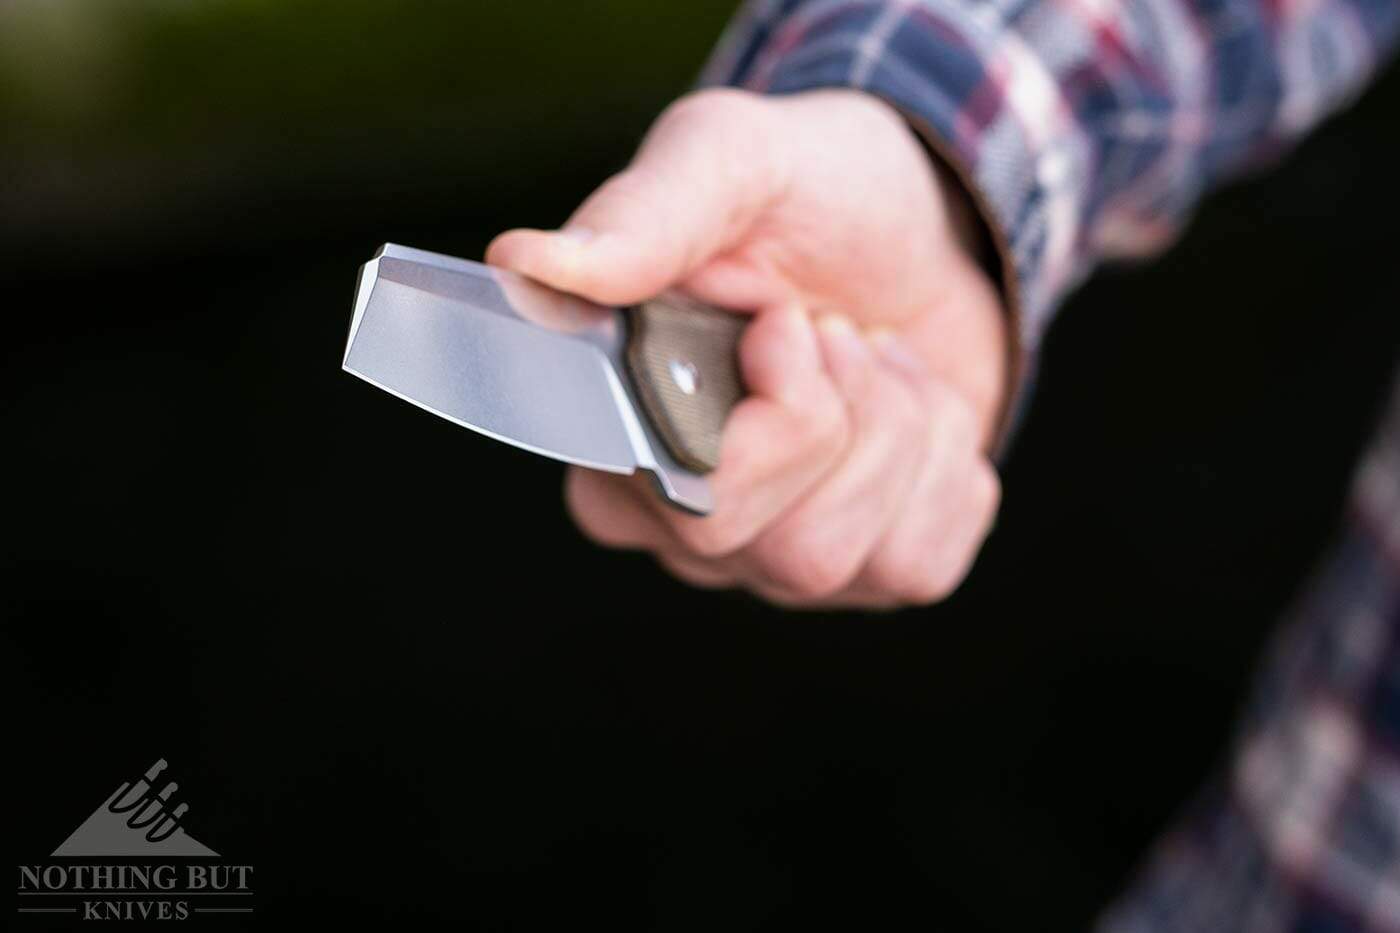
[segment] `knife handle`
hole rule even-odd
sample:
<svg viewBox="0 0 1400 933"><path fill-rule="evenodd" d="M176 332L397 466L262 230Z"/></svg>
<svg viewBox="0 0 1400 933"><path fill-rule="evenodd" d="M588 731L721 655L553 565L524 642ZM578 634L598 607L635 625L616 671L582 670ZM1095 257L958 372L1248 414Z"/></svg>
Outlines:
<svg viewBox="0 0 1400 933"><path fill-rule="evenodd" d="M698 473L708 473L718 465L722 430L731 410L745 394L738 362L738 342L748 320L745 316L718 309L669 293L629 309L626 317L628 329L625 357L629 372L650 423L678 464Z"/></svg>

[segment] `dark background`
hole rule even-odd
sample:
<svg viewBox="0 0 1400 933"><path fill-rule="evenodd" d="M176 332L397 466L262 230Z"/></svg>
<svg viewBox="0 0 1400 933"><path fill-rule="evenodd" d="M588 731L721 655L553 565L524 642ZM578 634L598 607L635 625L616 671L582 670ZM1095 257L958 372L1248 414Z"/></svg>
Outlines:
<svg viewBox="0 0 1400 933"><path fill-rule="evenodd" d="M791 615L735 595L688 592L642 558L595 551L570 528L559 503L559 467L445 424L340 372L356 268L386 239L472 257L503 227L558 224L595 183L622 165L653 113L686 88L730 11L730 0L391 4L52 0L0 5L0 287L5 325L1 435L10 472L0 519L0 674L11 687L7 832L17 861L40 862L110 790L164 756L189 796L191 833L255 873L259 907L248 927L367 918L467 929L765 930L814 928L1081 929L1126 880L1145 848L1218 762L1268 630L1323 548L1400 342L1393 292L1397 146L1394 74L1267 177L1220 193L1174 250L1151 267L1108 272L1075 298L1049 341L1037 398L1006 470L1003 517L970 582L946 606L889 617Z"/></svg>

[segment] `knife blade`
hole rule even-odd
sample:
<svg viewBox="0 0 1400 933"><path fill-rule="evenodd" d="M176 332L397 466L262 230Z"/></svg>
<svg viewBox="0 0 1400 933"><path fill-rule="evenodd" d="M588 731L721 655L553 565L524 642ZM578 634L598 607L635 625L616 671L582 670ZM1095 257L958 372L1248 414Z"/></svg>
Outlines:
<svg viewBox="0 0 1400 933"><path fill-rule="evenodd" d="M701 516L714 510L713 494L705 475L716 466L723 423L743 394L736 353L745 318L669 294L630 308L612 308L555 290L509 271L467 260L387 243L360 270L342 368L379 388L461 426L541 455L594 469L623 474L646 470L667 502Z"/></svg>

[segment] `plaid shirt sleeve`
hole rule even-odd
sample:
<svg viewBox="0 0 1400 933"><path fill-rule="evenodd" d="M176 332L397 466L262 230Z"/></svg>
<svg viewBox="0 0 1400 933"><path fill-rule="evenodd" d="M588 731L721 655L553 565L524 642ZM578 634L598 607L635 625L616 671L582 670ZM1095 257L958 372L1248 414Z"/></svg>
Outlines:
<svg viewBox="0 0 1400 933"><path fill-rule="evenodd" d="M912 117L943 144L937 148L968 178L1009 268L1008 289L1022 349L1034 349L1058 301L1101 258L1150 253L1168 242L1204 189L1250 163L1275 153L1360 89L1400 30L1400 4L1392 0L751 0L732 25L701 81L775 93L834 86L867 89Z"/></svg>

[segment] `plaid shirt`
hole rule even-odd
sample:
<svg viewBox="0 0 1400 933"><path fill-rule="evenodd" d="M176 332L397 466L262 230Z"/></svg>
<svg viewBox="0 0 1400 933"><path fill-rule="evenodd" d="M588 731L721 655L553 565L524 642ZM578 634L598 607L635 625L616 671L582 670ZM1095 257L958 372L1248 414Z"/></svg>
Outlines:
<svg viewBox="0 0 1400 933"><path fill-rule="evenodd" d="M730 27L703 79L777 94L833 85L866 89L901 109L966 180L1001 252L1020 355L1030 358L1061 297L1103 258L1153 253L1171 240L1202 193L1229 174L1270 158L1361 89L1400 34L1400 0L752 0ZM1233 761L1178 829L1161 842L1133 887L1101 918L1104 931L1400 930L1400 385L1396 400L1355 480L1348 527L1281 634L1237 738Z"/></svg>

